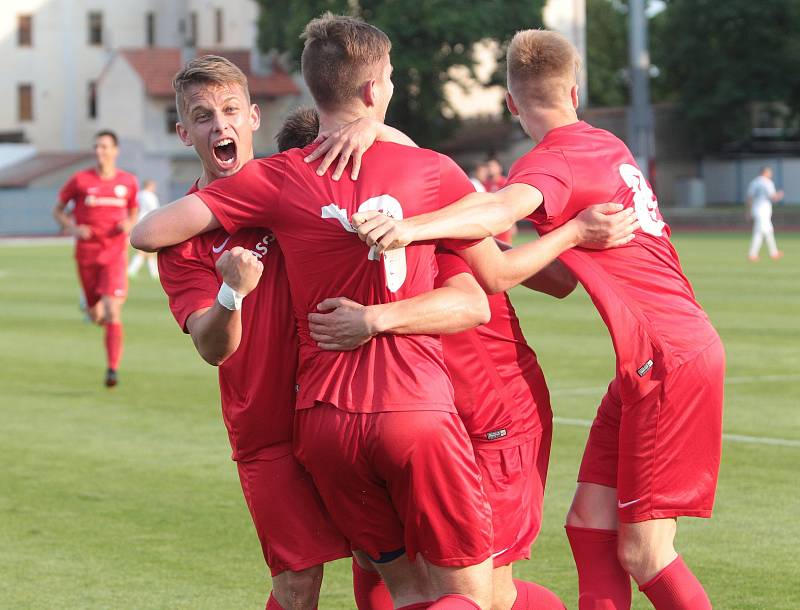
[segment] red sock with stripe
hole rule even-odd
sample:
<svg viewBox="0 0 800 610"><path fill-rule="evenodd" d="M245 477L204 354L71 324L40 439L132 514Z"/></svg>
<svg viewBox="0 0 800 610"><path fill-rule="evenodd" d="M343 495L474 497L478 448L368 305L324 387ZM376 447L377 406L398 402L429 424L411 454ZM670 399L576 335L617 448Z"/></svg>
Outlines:
<svg viewBox="0 0 800 610"><path fill-rule="evenodd" d="M556 594L544 587L535 583L514 579L514 583L517 590L517 596L511 610L565 610L566 607Z"/></svg>
<svg viewBox="0 0 800 610"><path fill-rule="evenodd" d="M394 607L388 590L379 573L377 572L368 570L359 565L357 561L353 558L352 566L354 597L358 610L392 610Z"/></svg>
<svg viewBox="0 0 800 610"><path fill-rule="evenodd" d="M712 606L704 588L679 555L677 558L663 569L652 579L640 587L640 591L646 595L656 610L711 610Z"/></svg>
<svg viewBox="0 0 800 610"><path fill-rule="evenodd" d="M565 527L578 573L579 587L579 610L629 610L631 606L631 579L618 560L617 551L617 531L576 527L567 525Z"/></svg>
<svg viewBox="0 0 800 610"><path fill-rule="evenodd" d="M481 610L480 606L473 600L463 595L454 594L450 594L442 597L428 607L432 610Z"/></svg>
<svg viewBox="0 0 800 610"><path fill-rule="evenodd" d="M123 343L123 331L121 322L107 322L105 325L105 344L107 356L107 368L115 370L118 368L122 353Z"/></svg>

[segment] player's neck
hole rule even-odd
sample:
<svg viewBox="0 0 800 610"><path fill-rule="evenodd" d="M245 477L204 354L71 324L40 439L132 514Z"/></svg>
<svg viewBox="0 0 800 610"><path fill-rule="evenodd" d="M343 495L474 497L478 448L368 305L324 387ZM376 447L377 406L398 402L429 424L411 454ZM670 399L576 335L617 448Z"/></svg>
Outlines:
<svg viewBox="0 0 800 610"><path fill-rule="evenodd" d="M98 176L104 179L113 178L117 172L116 168L114 164L98 164L95 169Z"/></svg>
<svg viewBox="0 0 800 610"><path fill-rule="evenodd" d="M554 129L579 122L575 109L559 109L536 111L531 112L526 118L525 124L528 128L529 134L535 141L540 142L548 133Z"/></svg>
<svg viewBox="0 0 800 610"><path fill-rule="evenodd" d="M333 131L358 119L363 118L367 118L374 119L367 110L363 108L351 109L332 111L318 110L319 118L319 132Z"/></svg>

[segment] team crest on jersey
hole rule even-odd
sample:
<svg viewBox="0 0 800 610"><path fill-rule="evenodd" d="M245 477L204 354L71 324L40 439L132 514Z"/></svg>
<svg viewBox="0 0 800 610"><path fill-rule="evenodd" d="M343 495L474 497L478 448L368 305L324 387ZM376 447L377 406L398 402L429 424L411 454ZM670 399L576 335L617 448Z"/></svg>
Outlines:
<svg viewBox="0 0 800 610"><path fill-rule="evenodd" d="M123 198L127 196L128 192L128 187L122 184L114 185L114 195L119 198Z"/></svg>

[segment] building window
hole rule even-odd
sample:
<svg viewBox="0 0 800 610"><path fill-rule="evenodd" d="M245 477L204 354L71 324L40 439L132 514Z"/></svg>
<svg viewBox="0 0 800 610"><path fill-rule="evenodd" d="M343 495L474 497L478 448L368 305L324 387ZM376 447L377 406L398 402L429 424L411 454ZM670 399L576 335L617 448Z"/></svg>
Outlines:
<svg viewBox="0 0 800 610"><path fill-rule="evenodd" d="M20 121L33 121L33 86L30 84L18 84L18 115Z"/></svg>
<svg viewBox="0 0 800 610"><path fill-rule="evenodd" d="M93 119L97 118L97 90L95 81L89 81L88 85L87 96L87 112L88 118Z"/></svg>
<svg viewBox="0 0 800 610"><path fill-rule="evenodd" d="M186 45L190 47L197 47L198 23L198 18L196 12L191 12L189 16L187 39L186 40Z"/></svg>
<svg viewBox="0 0 800 610"><path fill-rule="evenodd" d="M223 11L220 7L215 10L215 43L219 45L223 44L224 40L223 32L224 24L223 15Z"/></svg>
<svg viewBox="0 0 800 610"><path fill-rule="evenodd" d="M155 30L155 13L149 11L146 15L146 44L148 47L152 47L156 45Z"/></svg>
<svg viewBox="0 0 800 610"><path fill-rule="evenodd" d="M32 47L32 15L18 15L18 46L23 47Z"/></svg>
<svg viewBox="0 0 800 610"><path fill-rule="evenodd" d="M88 12L88 44L94 46L99 46L103 43L102 39L103 21L101 12L97 11Z"/></svg>
<svg viewBox="0 0 800 610"><path fill-rule="evenodd" d="M166 109L165 118L166 133L170 134L175 134L175 126L178 121L179 123L179 118L177 110L175 106L171 106Z"/></svg>

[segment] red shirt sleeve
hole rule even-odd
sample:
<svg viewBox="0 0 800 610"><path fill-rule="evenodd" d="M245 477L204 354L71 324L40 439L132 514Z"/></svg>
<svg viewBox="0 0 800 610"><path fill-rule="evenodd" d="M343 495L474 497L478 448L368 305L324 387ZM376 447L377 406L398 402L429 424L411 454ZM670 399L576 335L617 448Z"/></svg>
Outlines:
<svg viewBox="0 0 800 610"><path fill-rule="evenodd" d="M475 188L469 178L459 166L449 157L439 154L440 173L439 208L444 207L457 201L468 194L475 192ZM474 245L481 240L456 240L446 239L441 241L442 246L447 249L456 250L465 249Z"/></svg>
<svg viewBox="0 0 800 610"><path fill-rule="evenodd" d="M58 195L60 203L65 206L72 200L76 200L78 196L77 181L76 175L73 175L61 188Z"/></svg>
<svg viewBox="0 0 800 610"><path fill-rule="evenodd" d="M572 174L568 163L562 152L558 150L545 149L540 151L535 150L518 160L512 168L508 177L507 184L521 183L530 185L539 190L543 196L543 203L533 213L529 218L536 224L543 224L552 222L564 212L572 193Z"/></svg>
<svg viewBox="0 0 800 610"><path fill-rule="evenodd" d="M183 331L187 334L186 322L189 316L196 311L214 305L220 286L211 257L200 254L198 238L193 238L179 244L161 250L158 254L159 277L163 288L168 297L170 310Z"/></svg>
<svg viewBox="0 0 800 610"><path fill-rule="evenodd" d="M468 264L459 256L446 250L437 250L435 257L438 268L438 272L435 281L435 289L443 286L446 281L455 276L464 273L472 275L472 272Z"/></svg>
<svg viewBox="0 0 800 610"><path fill-rule="evenodd" d="M237 174L217 180L196 193L209 208L230 235L241 229L247 227L271 227L279 204L287 163L285 155L279 154L268 158L252 160L243 167Z"/></svg>

